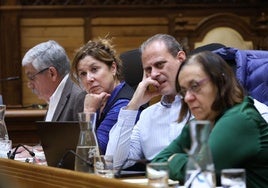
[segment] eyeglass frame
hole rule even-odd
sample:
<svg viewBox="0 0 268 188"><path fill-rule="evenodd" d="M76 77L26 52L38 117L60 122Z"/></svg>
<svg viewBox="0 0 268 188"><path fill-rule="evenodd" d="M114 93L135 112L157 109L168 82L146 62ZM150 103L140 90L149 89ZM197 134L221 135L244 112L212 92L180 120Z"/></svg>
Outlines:
<svg viewBox="0 0 268 188"><path fill-rule="evenodd" d="M35 77L39 74L40 74L49 69L49 67L47 67L43 69L34 74L33 75L28 77L29 81L34 81Z"/></svg>
<svg viewBox="0 0 268 188"><path fill-rule="evenodd" d="M200 81L196 81L192 82L190 86L189 87L182 90L180 87L180 91L177 93L184 99L188 91L189 92L192 94L196 94L200 91L201 87L205 82L209 81L209 78L206 78L202 79Z"/></svg>

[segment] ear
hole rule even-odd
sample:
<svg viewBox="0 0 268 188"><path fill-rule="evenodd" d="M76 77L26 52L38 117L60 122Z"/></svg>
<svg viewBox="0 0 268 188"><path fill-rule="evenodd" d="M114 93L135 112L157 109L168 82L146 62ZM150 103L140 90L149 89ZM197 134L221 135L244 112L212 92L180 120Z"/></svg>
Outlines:
<svg viewBox="0 0 268 188"><path fill-rule="evenodd" d="M59 75L58 72L55 67L51 67L53 66L49 67L48 74L49 72L49 77L54 81L58 80L59 78L58 79Z"/></svg>
<svg viewBox="0 0 268 188"><path fill-rule="evenodd" d="M179 51L177 54L176 58L181 62L183 62L186 58L186 53L183 51Z"/></svg>
<svg viewBox="0 0 268 188"><path fill-rule="evenodd" d="M113 62L110 69L115 77L117 70L117 66L115 62Z"/></svg>

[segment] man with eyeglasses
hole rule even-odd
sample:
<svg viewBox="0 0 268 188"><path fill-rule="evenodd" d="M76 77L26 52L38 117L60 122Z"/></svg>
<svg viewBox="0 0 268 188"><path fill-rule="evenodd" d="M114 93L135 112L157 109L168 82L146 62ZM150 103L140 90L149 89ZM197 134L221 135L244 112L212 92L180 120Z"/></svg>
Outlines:
<svg viewBox="0 0 268 188"><path fill-rule="evenodd" d="M35 46L28 51L25 55L22 60L22 66L24 67L25 73L28 79L28 87L41 99L48 103L48 110L44 121L78 121L77 113L83 111L83 105L85 94L85 92L69 78L70 66L70 62L68 57L63 47L53 40L49 40L49 41L41 43Z"/></svg>

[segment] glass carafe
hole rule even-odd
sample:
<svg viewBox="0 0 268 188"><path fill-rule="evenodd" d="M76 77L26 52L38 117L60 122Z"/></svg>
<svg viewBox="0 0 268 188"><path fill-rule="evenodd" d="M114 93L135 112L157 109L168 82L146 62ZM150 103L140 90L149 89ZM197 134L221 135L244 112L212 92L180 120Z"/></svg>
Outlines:
<svg viewBox="0 0 268 188"><path fill-rule="evenodd" d="M192 142L191 147L188 153L189 155L188 161L186 166L185 187L188 188L212 188L216 187L215 170L211 152L210 148L208 144L208 139L211 129L211 125L209 121L200 121L194 120L190 122L190 133Z"/></svg>
<svg viewBox="0 0 268 188"><path fill-rule="evenodd" d="M95 132L96 118L96 113L85 113L81 112L83 113L78 113L80 128L80 133L78 142L76 150L76 154L79 155L75 157L75 171L78 171L90 173L94 173L94 168L93 164L94 160L94 156L99 155L99 149L97 140Z"/></svg>
<svg viewBox="0 0 268 188"><path fill-rule="evenodd" d="M0 139L3 139L8 140L9 138L5 122L5 117L6 105L0 105Z"/></svg>

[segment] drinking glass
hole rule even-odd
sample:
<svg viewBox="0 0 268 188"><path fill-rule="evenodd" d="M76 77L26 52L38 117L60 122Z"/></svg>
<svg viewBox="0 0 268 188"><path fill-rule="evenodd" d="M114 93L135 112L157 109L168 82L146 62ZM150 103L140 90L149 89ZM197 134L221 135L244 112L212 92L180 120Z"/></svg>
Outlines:
<svg viewBox="0 0 268 188"><path fill-rule="evenodd" d="M8 154L12 149L12 142L11 140L1 139L0 140L0 158L8 158Z"/></svg>
<svg viewBox="0 0 268 188"><path fill-rule="evenodd" d="M146 172L148 179L148 184L150 187L159 188L167 188L168 186L169 172L168 163L150 163L146 165Z"/></svg>
<svg viewBox="0 0 268 188"><path fill-rule="evenodd" d="M246 176L245 169L223 169L221 172L221 184L223 188L246 188Z"/></svg>
<svg viewBox="0 0 268 188"><path fill-rule="evenodd" d="M113 156L109 155L101 155L97 156L94 156L94 170L95 174L99 175L100 176L108 178L112 178L114 177L113 160Z"/></svg>

